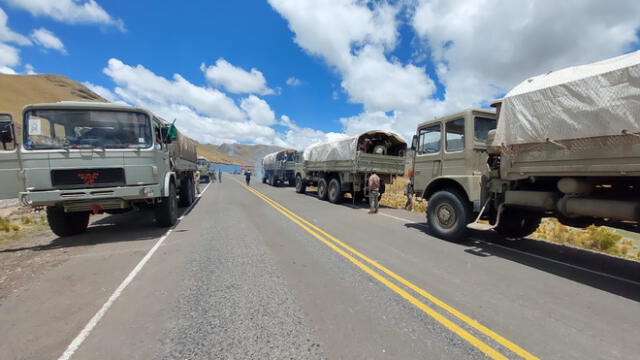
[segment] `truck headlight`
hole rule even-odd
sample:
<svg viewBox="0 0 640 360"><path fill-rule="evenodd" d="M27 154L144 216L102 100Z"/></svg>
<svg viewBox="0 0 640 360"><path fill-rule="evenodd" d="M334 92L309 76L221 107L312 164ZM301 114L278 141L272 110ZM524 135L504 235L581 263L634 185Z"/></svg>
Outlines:
<svg viewBox="0 0 640 360"><path fill-rule="evenodd" d="M142 195L144 195L146 197L152 197L154 196L154 192L152 188L150 187L144 187L141 191Z"/></svg>

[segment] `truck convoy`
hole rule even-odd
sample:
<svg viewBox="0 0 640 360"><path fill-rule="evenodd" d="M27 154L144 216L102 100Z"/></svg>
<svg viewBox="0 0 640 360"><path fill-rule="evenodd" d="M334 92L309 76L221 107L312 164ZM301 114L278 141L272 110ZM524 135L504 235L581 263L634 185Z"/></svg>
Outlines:
<svg viewBox="0 0 640 360"><path fill-rule="evenodd" d="M535 231L543 217L555 217L563 224L575 227L586 227L594 223L638 232L640 217L640 51L588 65L568 68L527 79L493 104L496 110L469 110L419 124L411 146L416 150L410 177L417 195L428 200L427 222L434 236L454 241L463 239L467 228L482 230L493 229L508 238L521 238Z"/></svg>
<svg viewBox="0 0 640 360"><path fill-rule="evenodd" d="M262 167L263 173L262 178L262 182L273 186L277 186L286 182L290 186L295 185L295 165L298 159L299 155L298 151L290 149L286 149L266 155L262 161Z"/></svg>
<svg viewBox="0 0 640 360"><path fill-rule="evenodd" d="M386 184L392 184L395 178L404 174L404 158L407 146L406 142L399 136L391 132L379 131L370 131L359 135L345 138L335 141L313 145L304 150L302 158L296 163L295 170L296 193L305 193L307 186L316 186L319 199L328 200L333 203L340 203L344 198L344 193L351 193L354 202L361 201L369 196L368 185L368 178L372 172L376 172L380 178L381 182L380 194L384 193Z"/></svg>
<svg viewBox="0 0 640 360"><path fill-rule="evenodd" d="M14 129L6 119L0 127L0 175L4 197L16 197L16 192L3 184L17 183L20 188L19 198L23 204L36 207L45 207L50 228L57 236L70 236L86 231L91 213L122 213L133 209L150 208L154 210L157 224L164 227L176 224L178 206L188 206L194 202L196 194L196 143L176 131L175 127L147 110L118 104L82 102L60 102L49 104L28 105L24 108L22 145L18 147Z"/></svg>

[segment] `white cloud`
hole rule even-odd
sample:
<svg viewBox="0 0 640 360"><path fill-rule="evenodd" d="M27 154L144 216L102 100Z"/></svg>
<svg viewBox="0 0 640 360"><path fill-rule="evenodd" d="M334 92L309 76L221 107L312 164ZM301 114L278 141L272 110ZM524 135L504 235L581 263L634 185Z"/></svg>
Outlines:
<svg viewBox="0 0 640 360"><path fill-rule="evenodd" d="M34 68L33 65L29 64L25 64L24 67L24 73L28 75L36 75L37 73Z"/></svg>
<svg viewBox="0 0 640 360"><path fill-rule="evenodd" d="M65 54L67 53L63 43L54 33L48 30L43 28L33 30L31 34L31 39L37 44L45 48L55 50Z"/></svg>
<svg viewBox="0 0 640 360"><path fill-rule="evenodd" d="M262 72L254 68L249 71L242 69L231 64L222 58L216 61L215 65L211 65L207 67L203 62L201 69L205 74L206 79L213 85L217 86L221 86L231 93L251 93L263 95L274 94L273 90L267 87L266 80Z"/></svg>
<svg viewBox="0 0 640 360"><path fill-rule="evenodd" d="M412 24L418 35L430 43L434 61L438 64L438 74L447 91L447 101L454 103L459 107L476 106L507 90L528 77L572 65L586 63L621 54L637 39L636 31L640 25L640 2L633 0L622 0L609 3L605 6L598 0L572 0L558 1L548 0L526 1L473 0L459 1L429 0L420 2L416 9Z"/></svg>
<svg viewBox="0 0 640 360"><path fill-rule="evenodd" d="M17 74L16 71L11 68L6 66L1 66L0 64L0 73L2 74L6 74L13 75Z"/></svg>
<svg viewBox="0 0 640 360"><path fill-rule="evenodd" d="M240 106L247 114L250 120L260 125L264 125L268 126L276 123L275 114L267 102L259 98L254 95L249 96L241 101Z"/></svg>
<svg viewBox="0 0 640 360"><path fill-rule="evenodd" d="M464 108L482 106L517 83L530 76L571 65L585 63L621 54L638 41L640 2L632 0L620 0L603 6L599 0L569 0L562 2L547 0L508 2L496 0L464 0L458 1L436 0L388 1L347 0L269 0L270 4L288 23L297 44L311 55L321 57L342 79L341 85L349 100L363 105L364 111L358 115L340 119L346 133L354 133L374 128L391 129L408 139L418 123ZM431 54L436 73L445 90L444 100L434 99L435 85L425 68L390 56L398 44L401 21L408 21L404 36L417 36L417 41L411 41L413 59L426 59L425 54Z"/></svg>
<svg viewBox="0 0 640 360"><path fill-rule="evenodd" d="M45 16L61 22L72 24L99 24L113 26L117 27L120 31L125 31L124 22L120 19L114 18L110 15L94 0L1 0L14 7L28 11L34 16Z"/></svg>
<svg viewBox="0 0 640 360"><path fill-rule="evenodd" d="M120 99L119 96L112 91L102 86L91 83L91 82L86 81L82 83L82 84L95 93L110 102L121 103L126 103Z"/></svg>
<svg viewBox="0 0 640 360"><path fill-rule="evenodd" d="M8 16L1 7L0 9L0 42L9 42L24 46L31 45L31 41L26 37L22 35L11 30L8 26Z"/></svg>
<svg viewBox="0 0 640 360"><path fill-rule="evenodd" d="M0 43L0 67L7 68L17 66L20 62L19 51L18 49L6 44ZM5 73L9 70L5 69Z"/></svg>
<svg viewBox="0 0 640 360"><path fill-rule="evenodd" d="M396 59L390 60L386 53L396 47L398 39L397 22L396 18L403 5L391 5L385 1L371 2L355 0L315 0L302 2L295 0L269 0L271 6L287 20L290 28L295 34L295 42L309 53L321 57L342 76L342 86L348 95L351 102L362 103L367 111L385 111L417 105L433 94L435 87L422 68L411 64L404 64Z"/></svg>
<svg viewBox="0 0 640 360"><path fill-rule="evenodd" d="M280 119L280 124L289 128L275 140L274 144L282 147L291 148L302 150L311 145L317 143L335 140L346 137L345 134L331 132L327 133L322 131L309 128L300 127L287 116L283 114Z"/></svg>
<svg viewBox="0 0 640 360"><path fill-rule="evenodd" d="M294 87L302 85L302 81L299 79L295 77L290 77L286 80L286 84L290 86Z"/></svg>

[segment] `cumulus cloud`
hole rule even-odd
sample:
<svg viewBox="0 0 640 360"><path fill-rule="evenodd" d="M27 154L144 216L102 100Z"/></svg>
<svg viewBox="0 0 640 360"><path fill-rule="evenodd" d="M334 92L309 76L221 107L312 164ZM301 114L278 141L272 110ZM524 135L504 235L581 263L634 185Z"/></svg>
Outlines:
<svg viewBox="0 0 640 360"><path fill-rule="evenodd" d="M117 59L110 59L104 73L110 77L117 86L112 90L86 81L84 85L106 99L113 102L121 102L149 109L159 116L169 121L176 119L179 128L187 135L203 143L219 144L226 143L246 142L302 148L310 143L330 138L336 134L326 134L322 131L299 127L284 114L277 122L275 113L266 101L252 94L240 100L239 106L229 97L219 90L209 87L196 86L178 74L173 75L171 80L158 75L141 65L130 66ZM279 133L272 127L276 125L286 126L287 130Z"/></svg>
<svg viewBox="0 0 640 360"><path fill-rule="evenodd" d="M262 72L254 68L248 71L233 65L222 58L219 58L214 65L207 66L203 63L200 68L204 73L207 80L214 86L220 86L232 93L242 94L241 93L266 95L275 93L273 90L267 87L266 80Z"/></svg>
<svg viewBox="0 0 640 360"><path fill-rule="evenodd" d="M535 1L507 2L496 0L466 0L456 1L434 0L393 1L336 0L268 0L272 7L287 21L295 42L310 55L320 57L342 77L341 86L351 102L363 104L362 114L340 119L345 132L354 133L374 128L393 130L408 138L420 122L465 108L483 106L519 82L530 76L571 65L585 63L621 54L638 42L640 1L623 0L604 6L599 0ZM398 45L400 27L405 20L407 36L417 37L411 43L414 59L429 60L437 77L431 78L427 68L413 64L411 59L400 60L391 55ZM436 80L444 87L443 99L434 97Z"/></svg>
<svg viewBox="0 0 640 360"><path fill-rule="evenodd" d="M286 84L290 86L294 87L302 85L302 81L299 79L295 77L290 77L286 80Z"/></svg>
<svg viewBox="0 0 640 360"><path fill-rule="evenodd" d="M11 30L8 26L8 16L1 7L0 10L0 42L9 42L24 46L27 45L31 45L31 41L25 36L15 32Z"/></svg>
<svg viewBox="0 0 640 360"><path fill-rule="evenodd" d="M63 43L54 33L48 30L43 28L35 29L31 34L31 39L37 44L45 48L55 50L65 54L67 53Z"/></svg>
<svg viewBox="0 0 640 360"><path fill-rule="evenodd" d="M0 43L0 67L2 67L4 73L16 73L12 68L20 63L19 50L16 48L6 44Z"/></svg>
<svg viewBox="0 0 640 360"><path fill-rule="evenodd" d="M462 107L481 104L502 93L528 77L549 71L577 64L587 63L617 55L629 50L629 46L637 40L637 32L640 25L640 2L632 0L621 0L604 6L599 0L568 0L559 2L550 0L507 2L495 0L468 1L421 0L417 6L411 23L417 34L430 45L434 60L438 67L438 74L447 91L446 100Z"/></svg>
<svg viewBox="0 0 640 360"><path fill-rule="evenodd" d="M275 114L267 102L259 98L254 95L249 96L241 101L240 106L246 113L251 121L255 122L256 124L269 126L276 123Z"/></svg>
<svg viewBox="0 0 640 360"><path fill-rule="evenodd" d="M97 24L113 26L117 27L120 31L125 31L124 22L120 19L116 19L109 14L94 0L12 0L0 0L14 7L28 11L34 16L50 17L54 20L70 24Z"/></svg>
<svg viewBox="0 0 640 360"><path fill-rule="evenodd" d="M25 64L24 67L24 73L28 75L36 75L37 73L35 70L34 66L30 64Z"/></svg>

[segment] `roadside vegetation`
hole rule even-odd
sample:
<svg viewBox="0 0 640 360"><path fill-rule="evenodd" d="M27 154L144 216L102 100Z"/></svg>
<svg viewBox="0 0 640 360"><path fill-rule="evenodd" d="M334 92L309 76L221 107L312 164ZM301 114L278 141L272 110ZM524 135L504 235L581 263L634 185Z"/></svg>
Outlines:
<svg viewBox="0 0 640 360"><path fill-rule="evenodd" d="M29 209L23 209L17 208L10 212L5 212L5 216L0 216L0 247L5 241L12 240L17 240L22 237L31 235L36 231L40 231L48 229L46 217L42 212L35 212Z"/></svg>
<svg viewBox="0 0 640 360"><path fill-rule="evenodd" d="M640 261L640 234L604 227L591 226L585 229L574 228L562 225L554 218L544 218L539 228L530 237L550 242L604 253L633 260ZM380 204L392 208L403 208L406 202L406 197L404 193L404 187L409 178L403 177L398 179L395 183L387 186L386 191L383 195ZM426 212L427 201L415 201L413 212Z"/></svg>

